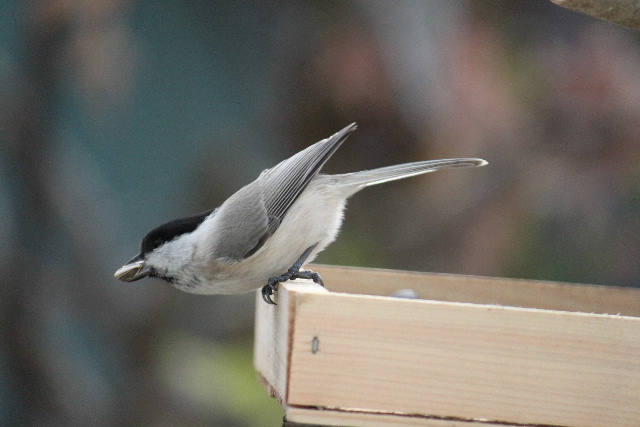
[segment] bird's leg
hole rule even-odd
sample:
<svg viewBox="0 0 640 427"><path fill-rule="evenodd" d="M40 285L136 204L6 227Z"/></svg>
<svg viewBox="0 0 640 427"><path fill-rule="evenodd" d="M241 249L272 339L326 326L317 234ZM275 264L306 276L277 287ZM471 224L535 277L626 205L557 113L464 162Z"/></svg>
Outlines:
<svg viewBox="0 0 640 427"><path fill-rule="evenodd" d="M306 260L317 245L316 243L306 250L302 255L286 273L276 277L269 278L268 282L269 283L262 288L262 294L263 300L267 303L275 305L276 304L271 297L277 290L277 285L278 283L299 278L310 279L324 287L324 283L319 274L311 271L305 270L300 271L300 269Z"/></svg>

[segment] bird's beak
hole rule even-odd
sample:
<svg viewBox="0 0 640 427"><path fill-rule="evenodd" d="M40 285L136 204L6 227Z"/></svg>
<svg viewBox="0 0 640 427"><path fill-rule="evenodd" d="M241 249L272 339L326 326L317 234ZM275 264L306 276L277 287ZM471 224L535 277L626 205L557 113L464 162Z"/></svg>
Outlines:
<svg viewBox="0 0 640 427"><path fill-rule="evenodd" d="M122 281L129 282L135 281L143 278L149 275L152 271L147 267L146 267L144 259L139 255L137 255L126 263L126 264L116 271L114 275L116 278Z"/></svg>

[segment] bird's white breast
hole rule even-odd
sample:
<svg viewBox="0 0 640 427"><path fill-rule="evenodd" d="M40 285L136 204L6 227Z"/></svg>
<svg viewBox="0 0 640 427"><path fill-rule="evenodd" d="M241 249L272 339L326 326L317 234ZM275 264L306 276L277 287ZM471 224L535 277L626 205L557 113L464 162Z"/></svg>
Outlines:
<svg viewBox="0 0 640 427"><path fill-rule="evenodd" d="M246 293L266 285L269 278L279 276L287 271L310 246L317 245L305 262L310 262L337 237L342 221L346 198L332 185L330 176L318 174L287 212L277 230L254 255L238 262L232 262L222 259L211 259L211 254L204 247L196 248L189 267L201 271L202 278L196 286L183 287L176 283L177 287L188 292L204 294L229 294ZM215 217L210 222L193 233L211 233L215 228Z"/></svg>

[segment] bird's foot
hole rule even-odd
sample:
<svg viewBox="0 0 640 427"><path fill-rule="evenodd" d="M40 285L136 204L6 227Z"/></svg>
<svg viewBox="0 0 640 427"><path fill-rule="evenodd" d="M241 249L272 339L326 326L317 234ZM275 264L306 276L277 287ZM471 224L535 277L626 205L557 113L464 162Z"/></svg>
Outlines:
<svg viewBox="0 0 640 427"><path fill-rule="evenodd" d="M273 293L277 291L277 285L281 280L278 280L285 275L273 278L270 278L267 285L263 286L261 291L263 300L269 304L276 305L272 298ZM282 279L283 281L287 279Z"/></svg>
<svg viewBox="0 0 640 427"><path fill-rule="evenodd" d="M324 287L324 283L321 277L318 273L308 270L304 270L302 271L298 271L298 273L291 279L295 279L300 278L313 280L316 283Z"/></svg>
<svg viewBox="0 0 640 427"><path fill-rule="evenodd" d="M267 285L263 286L262 291L262 298L266 303L276 305L272 298L272 296L277 290L278 283L290 280L300 279L299 278L312 280L316 283L324 287L324 283L321 277L318 273L309 270L295 271L293 268L288 270L285 274L276 277L270 278Z"/></svg>
<svg viewBox="0 0 640 427"><path fill-rule="evenodd" d="M262 291L261 290L263 299L266 303L276 305L272 298L273 294L277 291L277 287L278 283L290 280L294 280L300 278L313 280L314 282L319 284L324 287L324 283L319 274L308 270L300 270L305 261L315 247L315 244L306 250L297 262L285 273L279 276L270 278L268 281L267 285L263 286Z"/></svg>

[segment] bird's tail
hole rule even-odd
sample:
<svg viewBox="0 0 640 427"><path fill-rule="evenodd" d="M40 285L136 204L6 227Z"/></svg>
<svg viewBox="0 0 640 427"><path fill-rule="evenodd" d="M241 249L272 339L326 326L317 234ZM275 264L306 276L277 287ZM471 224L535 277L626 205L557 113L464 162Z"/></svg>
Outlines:
<svg viewBox="0 0 640 427"><path fill-rule="evenodd" d="M384 167L376 169L352 173L338 175L334 175L338 182L339 187L343 188L348 194L352 194L360 190L365 187L435 171L440 169L453 168L474 167L483 166L487 164L486 160L474 158L456 158L452 159L432 160L401 164Z"/></svg>

